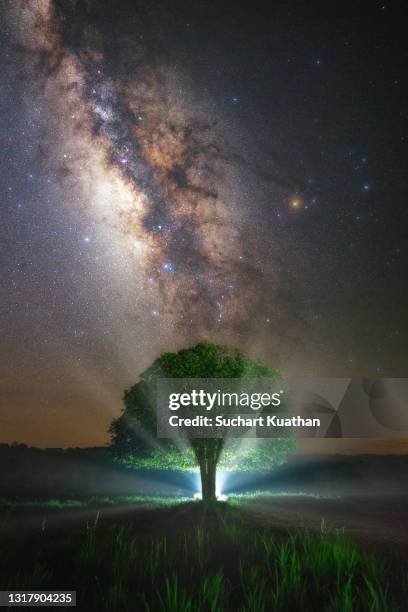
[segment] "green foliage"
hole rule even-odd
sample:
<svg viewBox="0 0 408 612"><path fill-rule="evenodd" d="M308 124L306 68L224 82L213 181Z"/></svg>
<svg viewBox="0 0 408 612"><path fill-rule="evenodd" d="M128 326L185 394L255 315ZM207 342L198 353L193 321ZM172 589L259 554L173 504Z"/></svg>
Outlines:
<svg viewBox="0 0 408 612"><path fill-rule="evenodd" d="M179 580L177 574L174 574L170 577L165 579L165 585L164 592L157 594L158 605L156 609L160 610L162 612L191 612L195 609L192 597L188 595L187 591L179 587ZM146 601L145 606L147 611L153 610Z"/></svg>
<svg viewBox="0 0 408 612"><path fill-rule="evenodd" d="M96 566L99 560L97 552L97 530L99 519L99 513L98 513L93 523L86 522L86 536L81 545L78 552L78 557L81 563L85 566Z"/></svg>
<svg viewBox="0 0 408 612"><path fill-rule="evenodd" d="M343 536L329 532L323 522L320 533L294 530L286 533L277 532L268 527L248 526L248 514L226 504L219 506L216 514L206 515L205 508L189 517L189 509L200 509L199 504L191 504L175 515L173 526L164 536L161 528L154 530L150 521L148 531L135 532L132 525L124 523L108 526L103 518L91 522L82 530L75 526L62 548L56 545L55 534L36 535L27 548L27 538L16 541L14 534L0 542L3 553L0 563L0 588L8 589L44 588L48 590L72 582L80 596L81 608L91 610L129 612L133 610L215 612L234 610L245 612L300 610L307 612L322 610L329 612L388 612L405 609L397 604L406 601L404 591L406 564L394 555L387 557L364 551ZM61 564L61 549L65 558Z"/></svg>
<svg viewBox="0 0 408 612"><path fill-rule="evenodd" d="M62 499L58 500L54 499L34 500L13 500L4 498L0 498L0 508L5 508L9 509L18 508L25 508L29 509L42 508L54 510L65 509L73 509L106 506L130 504L147 506L151 507L162 506L170 507L191 500L191 497L186 498L179 495L170 496L136 495L116 495L114 496L93 496L86 498L75 500L70 499L66 500Z"/></svg>
<svg viewBox="0 0 408 612"><path fill-rule="evenodd" d="M294 451L296 447L296 443L294 437L287 437L285 438L274 438L248 439L244 441L240 439L231 439L226 441L220 461L218 464L219 469L227 471L256 472L267 472L272 468L283 464L286 460L288 454Z"/></svg>
<svg viewBox="0 0 408 612"><path fill-rule="evenodd" d="M193 347L181 350L175 353L165 353L154 362L141 376L141 380L148 381L153 378L155 380L160 377L171 378L238 378L253 377L258 378L276 376L277 373L258 360L251 360L243 356L238 350L209 343L200 343Z"/></svg>
<svg viewBox="0 0 408 612"><path fill-rule="evenodd" d="M258 360L247 359L237 350L208 343L201 343L196 346L173 353L165 353L140 375L139 381L124 392L124 410L119 418L113 421L109 430L111 437L111 447L117 460L128 467L160 469L195 470L206 460L210 463L214 463L224 470L266 471L284 461L288 453L294 450L296 441L291 437L256 440L228 439L196 439L175 444L174 440L161 440L159 445L156 439L156 386L159 378L269 378L274 379L279 377L279 373Z"/></svg>

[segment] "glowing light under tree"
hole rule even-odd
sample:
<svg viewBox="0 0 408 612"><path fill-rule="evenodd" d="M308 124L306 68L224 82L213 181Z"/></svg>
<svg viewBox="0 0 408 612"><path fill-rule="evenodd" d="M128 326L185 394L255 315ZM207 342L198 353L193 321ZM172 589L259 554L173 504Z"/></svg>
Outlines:
<svg viewBox="0 0 408 612"><path fill-rule="evenodd" d="M215 496L218 501L227 501L228 497L224 492L224 488L227 477L228 472L217 469L216 473ZM192 497L196 500L202 500L203 498L201 475L202 474L196 473L197 479L196 481L197 491Z"/></svg>
<svg viewBox="0 0 408 612"><path fill-rule="evenodd" d="M217 479L217 470L230 471L267 472L274 466L284 462L288 453L294 449L296 443L292 437L252 439L208 438L193 438L182 440L157 440L156 389L158 378L268 378L275 379L279 377L278 372L259 361L246 358L239 351L208 343L201 343L193 347L181 350L176 353L165 353L155 360L152 365L141 374L138 382L124 393L124 409L120 417L113 421L110 428L111 445L117 460L130 467L139 468L185 470L199 470L201 481L201 492L203 501L214 501L222 497L221 478Z"/></svg>

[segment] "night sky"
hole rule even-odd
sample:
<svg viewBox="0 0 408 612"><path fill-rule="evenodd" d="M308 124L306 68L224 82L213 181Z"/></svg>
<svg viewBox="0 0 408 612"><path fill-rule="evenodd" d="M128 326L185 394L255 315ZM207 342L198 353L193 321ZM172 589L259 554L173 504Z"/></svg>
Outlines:
<svg viewBox="0 0 408 612"><path fill-rule="evenodd" d="M10 0L2 3L0 116L1 264L0 442L16 440L39 446L84 446L105 443L109 422L120 413L122 392L158 354L205 339L239 348L288 374L320 376L407 376L407 173L408 124L406 23L402 2L271 2L268 9L253 2L164 2L129 0Z"/></svg>

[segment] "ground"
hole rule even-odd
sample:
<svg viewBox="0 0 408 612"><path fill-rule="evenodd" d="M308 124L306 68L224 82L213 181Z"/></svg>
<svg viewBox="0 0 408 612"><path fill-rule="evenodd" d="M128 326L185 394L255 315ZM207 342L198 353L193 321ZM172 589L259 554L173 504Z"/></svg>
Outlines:
<svg viewBox="0 0 408 612"><path fill-rule="evenodd" d="M269 495L265 493L230 497L227 502L208 507L199 502L178 498L112 498L85 500L50 500L39 503L3 500L0 513L0 542L3 553L0 563L0 589L71 589L77 591L79 610L156 610L184 612L191 610L234 610L260 612L264 610L371 610L376 611L405 610L408 599L408 535L404 526L408 523L408 502L400 497L371 497L327 498L305 495Z"/></svg>

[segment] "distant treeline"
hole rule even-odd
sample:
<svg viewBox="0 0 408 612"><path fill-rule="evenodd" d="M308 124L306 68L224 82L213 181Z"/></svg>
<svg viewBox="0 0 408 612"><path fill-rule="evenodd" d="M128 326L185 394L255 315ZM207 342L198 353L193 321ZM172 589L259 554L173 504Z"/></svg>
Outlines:
<svg viewBox="0 0 408 612"><path fill-rule="evenodd" d="M41 449L15 443L10 445L0 443L0 497L25 498L75 498L112 495L156 495L177 494L187 495L196 493L198 483L196 475L166 470L132 470L115 463L108 447L62 449L58 448ZM247 473L230 474L224 482L223 493L263 490L282 492L299 492L328 495L343 495L369 493L408 495L408 456L388 455L310 455L304 456L294 455L286 464L263 475Z"/></svg>
<svg viewBox="0 0 408 612"><path fill-rule="evenodd" d="M95 495L126 495L163 493L180 493L188 480L181 475L167 474L154 474L149 471L133 471L114 462L112 455L108 447L82 448L55 448L41 449L17 443L10 444L0 444L0 497L65 497L87 497Z"/></svg>
<svg viewBox="0 0 408 612"><path fill-rule="evenodd" d="M408 455L375 455L371 454L361 455L318 455L295 455L277 470L265 475L254 482L249 479L244 483L241 475L232 475L228 480L228 489L233 490L239 485L247 490L265 489L275 491L299 492L332 496L371 494L382 494L404 496L408 496Z"/></svg>

